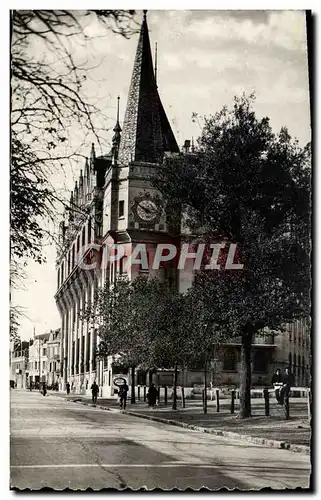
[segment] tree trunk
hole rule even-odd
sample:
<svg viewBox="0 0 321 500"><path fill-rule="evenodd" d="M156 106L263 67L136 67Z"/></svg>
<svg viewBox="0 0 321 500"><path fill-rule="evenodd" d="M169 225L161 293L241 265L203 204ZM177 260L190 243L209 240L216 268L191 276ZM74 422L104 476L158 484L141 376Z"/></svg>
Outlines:
<svg viewBox="0 0 321 500"><path fill-rule="evenodd" d="M175 410L177 409L177 388L178 370L178 365L179 364L175 363L174 374L173 392L173 400L172 409Z"/></svg>
<svg viewBox="0 0 321 500"><path fill-rule="evenodd" d="M135 366L132 366L131 369L131 404L135 404Z"/></svg>
<svg viewBox="0 0 321 500"><path fill-rule="evenodd" d="M204 373L204 392L203 407L203 411L205 415L207 412L207 363L205 360Z"/></svg>
<svg viewBox="0 0 321 500"><path fill-rule="evenodd" d="M181 381L181 389L182 403L182 407L184 408L186 407L185 400L185 393L184 389L185 379L185 368L183 364L181 368L182 368Z"/></svg>
<svg viewBox="0 0 321 500"><path fill-rule="evenodd" d="M251 363L252 341L252 332L247 331L245 330L242 335L241 356L241 363L240 386L240 418L246 418L251 417Z"/></svg>

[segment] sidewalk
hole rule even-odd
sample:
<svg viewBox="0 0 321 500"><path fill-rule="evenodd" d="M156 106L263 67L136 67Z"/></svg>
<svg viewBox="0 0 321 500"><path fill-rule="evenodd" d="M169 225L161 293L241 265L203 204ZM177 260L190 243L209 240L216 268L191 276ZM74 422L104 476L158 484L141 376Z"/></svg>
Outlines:
<svg viewBox="0 0 321 500"><path fill-rule="evenodd" d="M181 401L178 401L178 408L175 412L171 407L171 401L166 407L163 403L154 409L150 409L145 402L138 402L134 404L127 403L126 413L143 418L186 427L204 432L208 432L230 437L241 437L258 443L276 447L289 448L295 451L309 453L311 430L305 402L297 399L290 402L290 419L285 421L282 407L270 401L270 417L264 416L264 404L259 400L252 400L252 418L243 420L238 418L238 405L235 406L235 413L231 415L228 404L222 405L220 413L216 412L215 402L208 401L208 414L203 414L202 403L194 401L186 401L186 409L181 408ZM68 400L92 405L91 399L87 397L57 393L50 393L53 395L63 397ZM119 410L118 400L98 398L97 406L109 409Z"/></svg>

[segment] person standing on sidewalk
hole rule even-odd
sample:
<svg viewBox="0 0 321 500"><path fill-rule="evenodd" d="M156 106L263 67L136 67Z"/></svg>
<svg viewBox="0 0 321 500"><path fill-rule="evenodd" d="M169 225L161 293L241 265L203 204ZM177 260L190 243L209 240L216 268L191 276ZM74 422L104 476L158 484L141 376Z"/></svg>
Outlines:
<svg viewBox="0 0 321 500"><path fill-rule="evenodd" d="M120 408L125 410L126 409L127 399L127 395L129 388L126 382L124 384L119 387L119 388Z"/></svg>
<svg viewBox="0 0 321 500"><path fill-rule="evenodd" d="M66 387L67 395L71 394L70 393L70 386L69 382L66 383Z"/></svg>
<svg viewBox="0 0 321 500"><path fill-rule="evenodd" d="M148 391L147 397L148 401L148 405L153 408L156 404L158 393L157 389L153 383L152 383Z"/></svg>
<svg viewBox="0 0 321 500"><path fill-rule="evenodd" d="M96 404L97 402L97 398L99 390L99 388L95 381L94 381L91 387L92 395L92 400L93 404Z"/></svg>
<svg viewBox="0 0 321 500"><path fill-rule="evenodd" d="M284 374L282 382L283 382L283 385L280 391L279 404L283 405L285 401L288 402L290 391L292 386L294 386L294 377L290 370L288 366L285 370L285 374Z"/></svg>
<svg viewBox="0 0 321 500"><path fill-rule="evenodd" d="M282 387L283 381L283 377L280 371L280 369L277 369L272 378L272 385L274 386L275 390L275 396L278 403L280 399L280 388Z"/></svg>

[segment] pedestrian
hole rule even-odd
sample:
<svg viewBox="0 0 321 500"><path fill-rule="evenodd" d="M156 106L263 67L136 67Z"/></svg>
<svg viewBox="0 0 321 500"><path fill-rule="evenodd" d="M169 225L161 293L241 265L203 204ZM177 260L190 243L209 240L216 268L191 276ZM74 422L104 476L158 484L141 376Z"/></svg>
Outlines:
<svg viewBox="0 0 321 500"><path fill-rule="evenodd" d="M70 393L70 383L68 382L66 383L66 387L67 395L71 394Z"/></svg>
<svg viewBox="0 0 321 500"><path fill-rule="evenodd" d="M274 386L275 390L275 396L278 403L280 399L280 388L282 387L283 383L283 377L279 368L278 368L274 374L272 378L272 385Z"/></svg>
<svg viewBox="0 0 321 500"><path fill-rule="evenodd" d="M147 396L148 401L148 405L153 408L156 404L158 393L157 389L153 383L150 385Z"/></svg>
<svg viewBox="0 0 321 500"><path fill-rule="evenodd" d="M32 391L32 381L30 381L29 384L29 390Z"/></svg>
<svg viewBox="0 0 321 500"><path fill-rule="evenodd" d="M119 388L120 408L125 410L126 408L127 399L127 395L129 388L126 382L124 384L119 387Z"/></svg>
<svg viewBox="0 0 321 500"><path fill-rule="evenodd" d="M92 400L93 404L96 404L97 402L97 398L99 390L99 388L95 381L94 381L91 387L92 395Z"/></svg>
<svg viewBox="0 0 321 500"><path fill-rule="evenodd" d="M283 385L280 391L279 404L283 405L285 403L283 402L288 402L291 388L294 384L294 376L291 372L289 367L285 368L285 373L282 380Z"/></svg>
<svg viewBox="0 0 321 500"><path fill-rule="evenodd" d="M46 382L43 382L43 396L46 396L47 391Z"/></svg>

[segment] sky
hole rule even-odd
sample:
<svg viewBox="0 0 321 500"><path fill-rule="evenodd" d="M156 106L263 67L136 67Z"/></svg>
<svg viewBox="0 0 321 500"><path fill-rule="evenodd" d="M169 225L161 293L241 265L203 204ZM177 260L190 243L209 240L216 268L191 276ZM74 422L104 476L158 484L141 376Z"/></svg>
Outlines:
<svg viewBox="0 0 321 500"><path fill-rule="evenodd" d="M147 16L152 48L158 44L158 89L178 144L182 146L185 139L197 138L201 133L202 116L209 116L232 102L234 96L255 91L256 95L255 109L259 117L269 116L274 130L278 131L281 126L287 126L291 135L297 137L302 146L310 140L310 119L305 21L305 13L301 11L223 11L195 10L157 11L149 10ZM82 43L78 40L71 43L71 50L76 60L88 67L87 78L84 91L102 111L105 117L102 132L104 147L108 150L116 115L117 94L120 96L120 112L121 122L124 115L138 38L136 33L128 40L107 30L94 19L86 19L85 31L89 39ZM39 333L60 326L60 320L55 304L54 297L56 286L55 249L52 244L44 248L47 264L39 265L31 262L26 269L27 277L21 290L12 292L12 302L22 307L25 316L21 318L20 334L24 340L33 335L33 327ZM59 175L52 179L56 186L65 189L71 189L83 165L74 165L63 178ZM72 135L75 142L82 143L82 131L75 126ZM83 147L83 154L89 154L92 138L88 136ZM192 121L192 115L195 111L201 117L198 123ZM143 13L139 11L135 19L140 23Z"/></svg>

